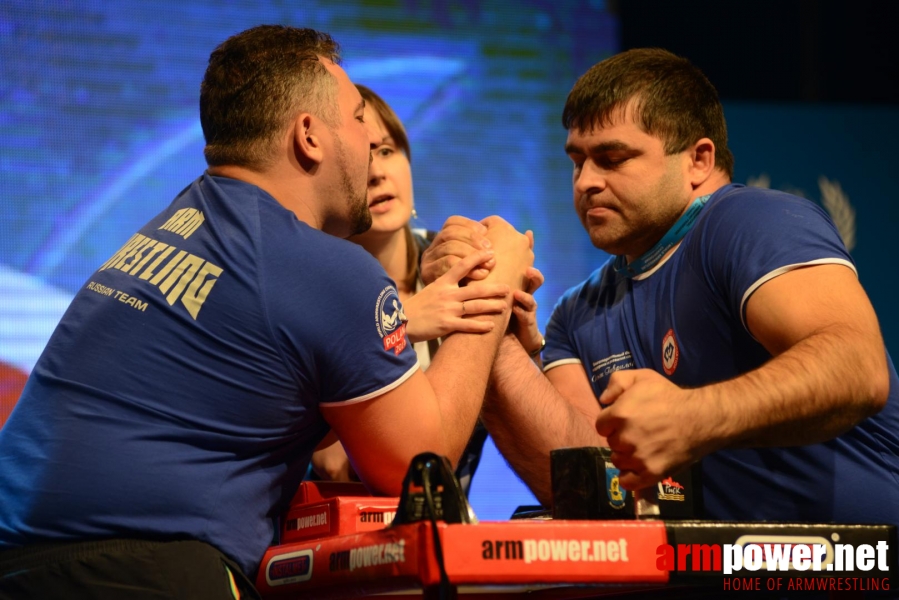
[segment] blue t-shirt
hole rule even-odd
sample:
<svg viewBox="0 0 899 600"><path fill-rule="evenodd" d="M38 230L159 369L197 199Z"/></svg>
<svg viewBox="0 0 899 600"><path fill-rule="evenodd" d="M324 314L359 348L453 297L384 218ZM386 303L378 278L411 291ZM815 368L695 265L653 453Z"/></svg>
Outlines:
<svg viewBox="0 0 899 600"><path fill-rule="evenodd" d="M746 300L763 283L791 269L814 264L841 264L856 269L834 226L822 209L807 200L776 191L728 185L713 194L694 226L668 260L645 276L633 280L617 275L609 262L558 301L547 328L546 370L565 364L583 364L597 398L606 387L610 374L621 369L648 368L663 374L680 387L696 387L731 379L758 367L772 357L745 328ZM890 361L890 393L885 409L837 438L825 443L795 447L721 450L702 460L704 501L707 517L728 520L875 522L899 524L899 379Z"/></svg>
<svg viewBox="0 0 899 600"><path fill-rule="evenodd" d="M417 369L417 358L405 335L405 321L395 287L378 262L358 246L309 227L260 188L236 180L203 175L97 270L78 292L47 345L0 437L0 548L51 540L127 537L167 539L189 538L207 541L231 557L252 577L273 535L273 522L296 491L313 450L329 430L318 404L361 402L397 387Z"/></svg>

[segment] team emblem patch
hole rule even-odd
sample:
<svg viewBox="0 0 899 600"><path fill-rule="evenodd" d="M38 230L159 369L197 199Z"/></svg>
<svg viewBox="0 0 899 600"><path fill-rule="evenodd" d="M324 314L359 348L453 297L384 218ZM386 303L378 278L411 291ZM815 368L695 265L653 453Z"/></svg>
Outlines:
<svg viewBox="0 0 899 600"><path fill-rule="evenodd" d="M376 324L379 335L382 339L385 351L393 350L396 355L400 354L406 346L407 342L406 333L406 324L408 320L403 311L396 289L391 285L382 290L378 297L375 314Z"/></svg>
<svg viewBox="0 0 899 600"><path fill-rule="evenodd" d="M620 487L619 479L620 471L616 468L612 466L607 461L605 470L606 474L607 494L610 506L615 509L620 509L624 507L626 498L627 491Z"/></svg>
<svg viewBox="0 0 899 600"><path fill-rule="evenodd" d="M677 367L679 358L679 350L674 333L673 329L669 329L663 338L662 343L662 357L663 367L665 374L671 376L675 371Z"/></svg>

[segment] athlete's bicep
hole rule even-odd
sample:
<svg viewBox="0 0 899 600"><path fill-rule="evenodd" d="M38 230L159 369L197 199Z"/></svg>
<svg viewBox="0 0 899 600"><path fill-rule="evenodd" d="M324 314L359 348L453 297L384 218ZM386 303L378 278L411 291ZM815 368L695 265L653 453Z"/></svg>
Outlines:
<svg viewBox="0 0 899 600"><path fill-rule="evenodd" d="M428 451L445 456L446 450L436 398L426 375L419 369L400 385L376 397L344 405L338 403L320 405L321 413L340 439L358 476L374 494L399 495L403 478L411 461L417 454Z"/></svg>
<svg viewBox="0 0 899 600"><path fill-rule="evenodd" d="M848 339L867 340L876 350L877 354L882 354L878 323L873 309L853 270L841 264L825 264L792 270L765 282L747 300L745 309L747 329L772 355L777 355L810 336L840 328L853 333Z"/></svg>

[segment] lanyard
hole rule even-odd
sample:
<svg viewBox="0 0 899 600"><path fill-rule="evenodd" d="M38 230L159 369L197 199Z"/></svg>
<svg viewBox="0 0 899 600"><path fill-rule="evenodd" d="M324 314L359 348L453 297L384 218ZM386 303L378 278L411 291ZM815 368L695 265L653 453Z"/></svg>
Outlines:
<svg viewBox="0 0 899 600"><path fill-rule="evenodd" d="M694 200L687 210L656 244L648 251L635 260L628 264L625 255L617 255L612 266L618 274L625 277L633 277L644 273L655 267L671 248L678 244L692 227L711 195L705 195Z"/></svg>

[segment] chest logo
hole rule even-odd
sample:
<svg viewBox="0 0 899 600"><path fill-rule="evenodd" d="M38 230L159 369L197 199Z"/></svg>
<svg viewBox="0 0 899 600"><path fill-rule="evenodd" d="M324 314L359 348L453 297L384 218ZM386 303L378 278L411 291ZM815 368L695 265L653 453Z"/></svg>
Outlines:
<svg viewBox="0 0 899 600"><path fill-rule="evenodd" d="M387 287L380 293L376 305L375 318L378 332L383 342L384 350L393 350L396 355L400 354L406 346L407 342L406 333L406 326L407 318L404 313L395 288Z"/></svg>
<svg viewBox="0 0 899 600"><path fill-rule="evenodd" d="M664 371L666 375L671 376L675 371L677 367L679 358L679 350L674 333L673 329L669 329L663 338L662 343L662 362Z"/></svg>

